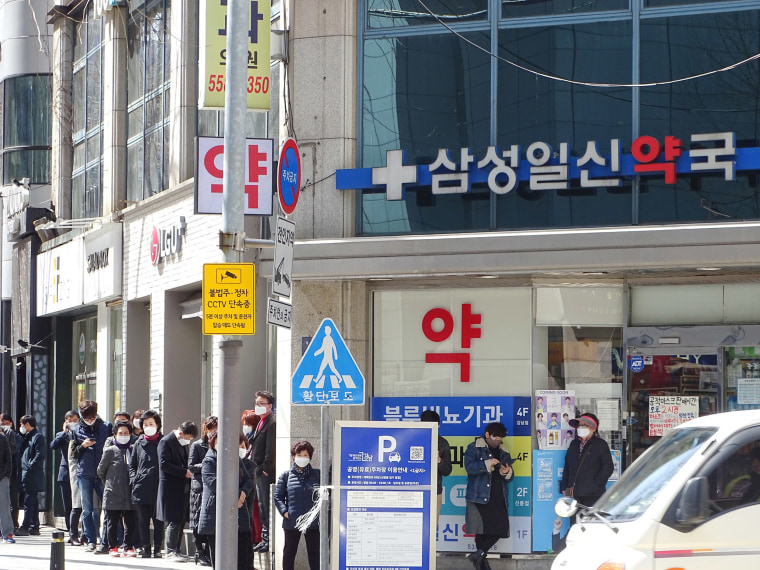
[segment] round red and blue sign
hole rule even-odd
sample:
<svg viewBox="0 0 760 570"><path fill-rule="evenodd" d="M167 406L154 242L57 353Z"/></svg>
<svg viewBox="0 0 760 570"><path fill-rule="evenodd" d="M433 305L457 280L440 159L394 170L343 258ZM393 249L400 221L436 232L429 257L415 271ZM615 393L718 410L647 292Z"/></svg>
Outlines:
<svg viewBox="0 0 760 570"><path fill-rule="evenodd" d="M279 200L282 211L286 214L292 214L297 204L300 191L301 171L300 154L296 142L292 138L288 138L283 145L280 155L278 171L278 192Z"/></svg>

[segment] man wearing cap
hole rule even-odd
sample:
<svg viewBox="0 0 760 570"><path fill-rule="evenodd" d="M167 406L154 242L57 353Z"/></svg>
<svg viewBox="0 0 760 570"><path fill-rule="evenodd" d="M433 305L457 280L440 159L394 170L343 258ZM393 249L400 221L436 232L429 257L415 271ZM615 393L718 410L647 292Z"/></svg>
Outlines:
<svg viewBox="0 0 760 570"><path fill-rule="evenodd" d="M579 418L570 420L570 425L576 429L577 437L570 444L566 452L562 479L560 485L560 490L564 495L574 497L581 505L591 506L604 494L607 482L614 469L609 446L598 434L598 418L592 413L584 413Z"/></svg>

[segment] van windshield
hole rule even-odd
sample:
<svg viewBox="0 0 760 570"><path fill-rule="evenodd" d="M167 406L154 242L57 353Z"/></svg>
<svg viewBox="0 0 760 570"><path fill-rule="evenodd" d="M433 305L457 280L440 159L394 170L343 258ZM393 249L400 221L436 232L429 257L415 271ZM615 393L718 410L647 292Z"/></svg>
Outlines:
<svg viewBox="0 0 760 570"><path fill-rule="evenodd" d="M657 498L662 490L681 468L718 429L711 427L701 427L697 428L672 430L651 448L624 473L620 480L609 489L595 505L601 511L609 514L609 518L617 520L632 520L638 518Z"/></svg>

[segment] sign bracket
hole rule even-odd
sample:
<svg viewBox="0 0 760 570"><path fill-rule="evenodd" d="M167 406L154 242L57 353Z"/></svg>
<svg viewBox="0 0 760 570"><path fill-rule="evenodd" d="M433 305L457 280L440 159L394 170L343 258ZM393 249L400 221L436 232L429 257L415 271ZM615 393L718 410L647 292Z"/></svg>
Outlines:
<svg viewBox="0 0 760 570"><path fill-rule="evenodd" d="M264 248L274 248L276 243L272 240L268 240L251 238L246 237L245 232L226 233L219 231L219 248L231 248L236 251L243 252L247 249Z"/></svg>

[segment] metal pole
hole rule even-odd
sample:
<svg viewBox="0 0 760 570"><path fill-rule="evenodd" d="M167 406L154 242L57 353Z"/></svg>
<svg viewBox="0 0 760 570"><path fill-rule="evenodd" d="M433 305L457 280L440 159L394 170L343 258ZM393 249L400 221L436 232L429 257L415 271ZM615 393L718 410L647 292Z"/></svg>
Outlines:
<svg viewBox="0 0 760 570"><path fill-rule="evenodd" d="M329 411L329 407L324 405L320 407L321 413L321 432L320 455L321 462L320 483L323 488L330 485L329 476L329 420L330 416ZM330 522L329 519L329 511L330 495L326 494L321 506L319 523L320 531L320 570L329 570L330 559L329 540L328 530Z"/></svg>
<svg viewBox="0 0 760 570"><path fill-rule="evenodd" d="M249 0L227 0L226 86L225 99L223 178L222 233L231 236L243 232L244 226L243 201L243 189L245 181L245 118L247 103L246 81L247 77L248 44L247 40L250 6ZM226 570L237 567L238 512L237 506L239 482L238 457L241 371L239 357L242 341L238 336L224 336L220 346L222 353L222 369L220 381L219 438L217 442L217 487L215 567ZM220 240L225 262L240 262L240 254L232 248L232 240Z"/></svg>

